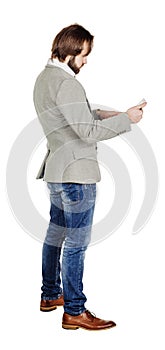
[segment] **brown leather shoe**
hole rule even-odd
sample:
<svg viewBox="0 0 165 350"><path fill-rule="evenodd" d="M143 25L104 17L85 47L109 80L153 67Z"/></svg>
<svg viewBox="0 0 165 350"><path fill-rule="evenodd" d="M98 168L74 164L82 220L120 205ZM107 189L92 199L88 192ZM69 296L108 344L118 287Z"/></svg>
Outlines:
<svg viewBox="0 0 165 350"><path fill-rule="evenodd" d="M63 296L62 294L58 299L52 300L41 300L40 307L40 311L45 311L45 312L49 311L53 311L54 310L59 306L63 306L64 305L64 301Z"/></svg>
<svg viewBox="0 0 165 350"><path fill-rule="evenodd" d="M100 319L96 317L87 310L81 314L77 316L70 315L66 313L63 314L62 326L64 329L68 329L75 330L79 328L81 328L87 330L99 330L108 329L116 326L116 324L112 321L107 321Z"/></svg>

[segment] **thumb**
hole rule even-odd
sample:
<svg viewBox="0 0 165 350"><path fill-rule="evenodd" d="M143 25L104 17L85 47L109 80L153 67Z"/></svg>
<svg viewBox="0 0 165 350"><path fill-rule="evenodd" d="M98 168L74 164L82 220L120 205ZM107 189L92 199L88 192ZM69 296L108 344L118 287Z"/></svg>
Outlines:
<svg viewBox="0 0 165 350"><path fill-rule="evenodd" d="M137 107L136 105L137 109L141 109L145 107L147 104L146 100L145 102L142 103L137 105Z"/></svg>

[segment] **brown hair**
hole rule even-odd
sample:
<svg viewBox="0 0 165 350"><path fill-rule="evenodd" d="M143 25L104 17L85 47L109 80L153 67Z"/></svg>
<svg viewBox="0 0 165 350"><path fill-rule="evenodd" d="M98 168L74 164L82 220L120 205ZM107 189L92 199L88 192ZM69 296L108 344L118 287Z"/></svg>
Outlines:
<svg viewBox="0 0 165 350"><path fill-rule="evenodd" d="M89 49L87 53L87 55L91 52L94 36L89 33L91 32L88 31L83 27L77 24L75 24L64 28L58 33L53 42L52 47L52 53L51 58L57 58L60 60L59 61L63 62L68 55L75 56L79 55L83 49L83 45L85 41L88 43Z"/></svg>

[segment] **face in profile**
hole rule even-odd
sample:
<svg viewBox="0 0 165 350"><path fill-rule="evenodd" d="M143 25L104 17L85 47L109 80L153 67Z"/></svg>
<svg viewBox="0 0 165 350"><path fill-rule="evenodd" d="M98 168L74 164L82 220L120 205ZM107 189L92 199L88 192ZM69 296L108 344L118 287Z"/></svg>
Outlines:
<svg viewBox="0 0 165 350"><path fill-rule="evenodd" d="M68 66L73 70L75 74L77 74L81 71L79 70L85 65L83 64L87 64L87 57L89 53L89 46L87 42L85 40L83 47L83 48L80 54L76 56L71 56L68 62Z"/></svg>

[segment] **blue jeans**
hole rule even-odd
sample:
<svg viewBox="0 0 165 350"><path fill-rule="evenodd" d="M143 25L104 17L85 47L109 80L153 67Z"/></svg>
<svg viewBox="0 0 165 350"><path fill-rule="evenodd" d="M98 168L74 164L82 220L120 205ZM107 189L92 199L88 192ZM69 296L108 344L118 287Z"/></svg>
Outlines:
<svg viewBox="0 0 165 350"><path fill-rule="evenodd" d="M55 183L48 183L48 187L50 191L50 199L51 203L50 214L50 221L43 247L42 258L42 269L43 281L41 298L50 300L58 298L63 292L64 298L64 311L72 315L78 315L85 311L85 307L84 305L87 299L83 292L83 276L85 252L90 241L91 235L91 231L96 195L96 184ZM61 276L62 277L63 291L61 285ZM61 262L61 254L62 256L62 265Z"/></svg>

